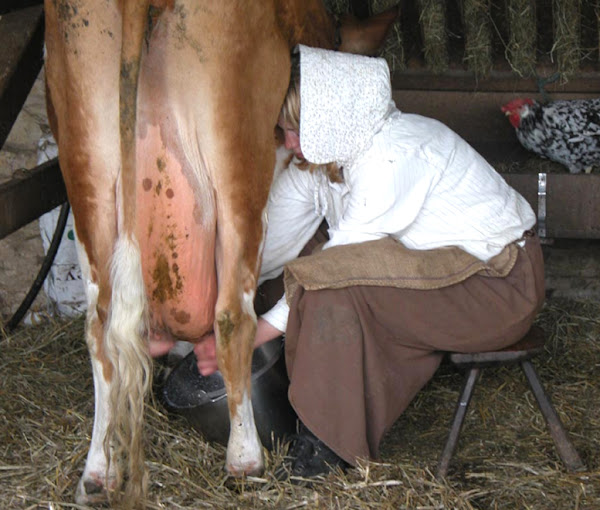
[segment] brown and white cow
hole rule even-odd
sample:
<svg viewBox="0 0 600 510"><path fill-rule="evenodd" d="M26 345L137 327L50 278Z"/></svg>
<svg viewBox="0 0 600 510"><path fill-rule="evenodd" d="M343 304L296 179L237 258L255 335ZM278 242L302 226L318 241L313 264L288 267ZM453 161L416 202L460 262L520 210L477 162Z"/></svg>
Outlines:
<svg viewBox="0 0 600 510"><path fill-rule="evenodd" d="M193 341L215 328L219 365L226 382L231 422L226 467L234 475L261 473L263 467L262 450L254 424L250 399L250 364L256 320L253 303L266 220L264 212L276 157L273 132L288 82L290 49L297 43L332 48L335 29L320 0L45 0L47 97L49 118L59 149L59 160L75 219L79 256L86 285L88 306L86 338L92 360L95 394L95 416L91 445L75 500L82 504L100 501L127 480L123 504L134 506L143 498L146 484L142 440L144 402L153 370L148 351L148 335Z"/></svg>

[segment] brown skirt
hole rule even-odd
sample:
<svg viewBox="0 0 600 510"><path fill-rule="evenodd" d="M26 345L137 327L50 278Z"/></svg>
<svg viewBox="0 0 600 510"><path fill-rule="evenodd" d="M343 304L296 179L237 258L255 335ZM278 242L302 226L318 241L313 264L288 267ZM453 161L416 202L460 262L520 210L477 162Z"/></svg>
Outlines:
<svg viewBox="0 0 600 510"><path fill-rule="evenodd" d="M303 423L345 461L355 465L358 458L377 459L380 441L422 387L429 381L440 364L444 351L472 352L502 348L515 342L527 332L544 300L544 277L543 258L538 237L527 236L525 247L520 249L516 264L506 278L497 278L475 275L458 284L435 290L415 290L383 287L357 286L333 290L306 291L300 287L291 304L285 344L287 370L290 378L289 399Z"/></svg>

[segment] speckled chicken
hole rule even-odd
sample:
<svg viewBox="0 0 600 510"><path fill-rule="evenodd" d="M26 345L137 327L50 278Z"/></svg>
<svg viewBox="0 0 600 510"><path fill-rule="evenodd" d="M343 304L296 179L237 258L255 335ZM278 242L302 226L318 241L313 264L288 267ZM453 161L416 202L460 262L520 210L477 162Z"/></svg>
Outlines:
<svg viewBox="0 0 600 510"><path fill-rule="evenodd" d="M515 129L519 141L527 149L541 156L565 165L571 173L588 172L595 166L600 167L600 99L566 100L558 100L543 104L529 98L511 100L501 108Z"/></svg>

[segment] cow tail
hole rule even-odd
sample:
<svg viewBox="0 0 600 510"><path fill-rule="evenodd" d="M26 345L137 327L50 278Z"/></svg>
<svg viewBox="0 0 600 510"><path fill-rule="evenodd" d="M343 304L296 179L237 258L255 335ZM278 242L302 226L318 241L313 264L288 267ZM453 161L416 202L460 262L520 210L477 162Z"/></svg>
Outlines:
<svg viewBox="0 0 600 510"><path fill-rule="evenodd" d="M136 215L136 115L138 82L142 48L147 20L148 0L124 0L122 4L122 42L120 66L119 94L121 167L116 187L116 195L118 219L118 234L111 263L112 292L110 312L105 341L108 356L113 368L110 390L110 417L105 445L105 451L117 474L116 487L124 487L124 492L111 494L111 499L119 501L120 508L143 506L147 488L147 471L145 467L143 443L144 408L152 377L152 362L148 351L146 309L146 298L143 281L140 249L135 235Z"/></svg>

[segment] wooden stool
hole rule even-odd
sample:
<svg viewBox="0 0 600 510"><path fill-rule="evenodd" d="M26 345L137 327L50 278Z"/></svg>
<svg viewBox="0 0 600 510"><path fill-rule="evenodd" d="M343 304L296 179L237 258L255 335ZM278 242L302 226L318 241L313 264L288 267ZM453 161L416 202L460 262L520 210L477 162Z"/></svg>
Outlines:
<svg viewBox="0 0 600 510"><path fill-rule="evenodd" d="M529 360L536 355L542 352L545 340L543 330L534 325L521 340L511 346L498 351L470 353L449 353L449 358L451 362L459 367L467 369L465 382L458 401L448 438L437 467L436 478L441 479L446 476L450 460L455 450L462 425L475 386L481 369L492 366L500 366L512 363L519 363L524 372L541 411L545 419L559 455L569 472L586 469L577 452L569 440L562 424L540 382L534 367Z"/></svg>

